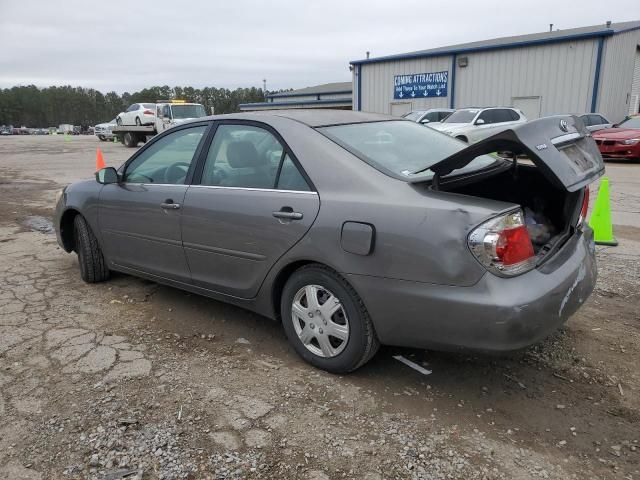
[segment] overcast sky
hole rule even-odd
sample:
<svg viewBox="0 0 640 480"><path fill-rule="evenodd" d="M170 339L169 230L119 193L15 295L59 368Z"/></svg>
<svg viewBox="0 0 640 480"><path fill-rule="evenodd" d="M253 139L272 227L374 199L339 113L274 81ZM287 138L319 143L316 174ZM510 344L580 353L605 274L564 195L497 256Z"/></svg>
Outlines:
<svg viewBox="0 0 640 480"><path fill-rule="evenodd" d="M156 0L58 1L0 0L0 87L33 84L40 86L67 85L91 87L104 91L134 91L152 85L237 87L262 86L262 79L267 78L267 89L297 88L335 81L350 81L349 60L364 58L367 49L374 57L490 38L546 31L550 22L560 29L640 19L639 0L591 0L569 1L547 0L472 0L466 1L394 0L274 0L267 2L256 0Z"/></svg>

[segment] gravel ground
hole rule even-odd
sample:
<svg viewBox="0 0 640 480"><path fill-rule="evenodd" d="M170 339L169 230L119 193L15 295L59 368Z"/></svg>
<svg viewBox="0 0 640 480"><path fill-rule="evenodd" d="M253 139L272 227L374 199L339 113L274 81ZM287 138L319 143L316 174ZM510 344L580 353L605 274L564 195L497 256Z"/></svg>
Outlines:
<svg viewBox="0 0 640 480"><path fill-rule="evenodd" d="M104 144L91 137L0 137L0 300L0 479L238 479L242 478L489 479L569 478L640 479L640 301L640 209L637 202L640 183L640 164L608 164L618 248L598 248L600 277L595 293L559 333L525 351L502 357L383 348L370 364L349 376L333 376L302 363L288 345L280 326L259 316L225 304L124 275L115 275L107 284L87 285L80 281L76 258L58 249L50 224L54 192L66 183L91 175L96 145L102 146L108 164L119 165L132 151L114 143ZM434 372L427 377L391 358L401 354Z"/></svg>

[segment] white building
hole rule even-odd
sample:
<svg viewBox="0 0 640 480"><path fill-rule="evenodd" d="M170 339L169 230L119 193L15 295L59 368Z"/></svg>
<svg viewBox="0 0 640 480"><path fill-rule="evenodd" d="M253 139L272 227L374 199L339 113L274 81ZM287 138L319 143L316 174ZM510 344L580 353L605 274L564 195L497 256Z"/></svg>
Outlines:
<svg viewBox="0 0 640 480"><path fill-rule="evenodd" d="M279 93L266 96L266 102L239 104L240 111L273 110L278 109L301 108L320 108L343 109L352 109L352 82L336 82Z"/></svg>
<svg viewBox="0 0 640 480"><path fill-rule="evenodd" d="M459 108L475 106L512 106L521 109L529 119L553 114L599 112L614 122L620 121L628 114L638 113L640 109L640 21L610 23L586 27L495 39L375 58L352 61L354 101L354 110L401 115L412 110L439 107Z"/></svg>

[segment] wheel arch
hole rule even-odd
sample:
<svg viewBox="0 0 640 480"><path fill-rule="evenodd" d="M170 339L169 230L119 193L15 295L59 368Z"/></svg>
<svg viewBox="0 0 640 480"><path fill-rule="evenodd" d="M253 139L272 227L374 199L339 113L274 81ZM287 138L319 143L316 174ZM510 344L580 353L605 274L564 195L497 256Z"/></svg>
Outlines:
<svg viewBox="0 0 640 480"><path fill-rule="evenodd" d="M352 284L332 266L317 260L309 259L300 259L291 262L282 267L275 276L271 284L270 306L274 314L274 318L278 321L282 321L281 312L281 299L282 293L287 282L292 275L301 268L310 265L316 265L331 271L337 275L339 275L355 290Z"/></svg>
<svg viewBox="0 0 640 480"><path fill-rule="evenodd" d="M69 208L62 214L59 225L60 233L60 238L61 238L64 250L69 253L75 250L74 223L76 215L82 215L76 208Z"/></svg>

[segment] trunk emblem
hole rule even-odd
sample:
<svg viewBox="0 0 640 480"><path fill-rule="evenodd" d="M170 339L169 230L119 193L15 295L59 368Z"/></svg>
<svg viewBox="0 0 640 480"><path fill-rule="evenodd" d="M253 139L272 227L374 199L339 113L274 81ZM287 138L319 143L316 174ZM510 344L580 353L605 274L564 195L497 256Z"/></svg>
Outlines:
<svg viewBox="0 0 640 480"><path fill-rule="evenodd" d="M568 130L568 124L566 120L563 119L559 121L559 126L562 131L567 132Z"/></svg>

